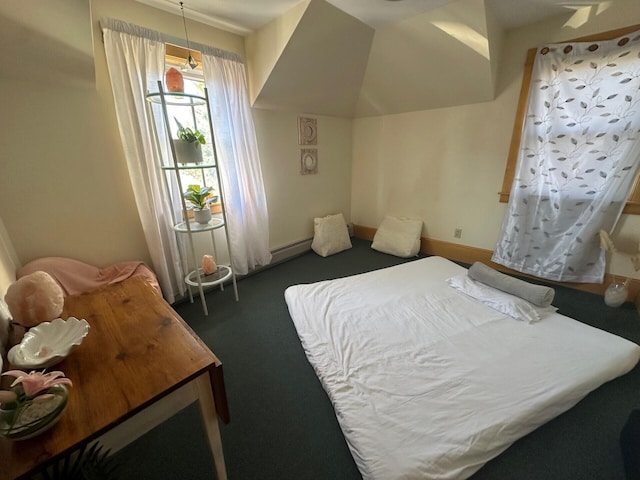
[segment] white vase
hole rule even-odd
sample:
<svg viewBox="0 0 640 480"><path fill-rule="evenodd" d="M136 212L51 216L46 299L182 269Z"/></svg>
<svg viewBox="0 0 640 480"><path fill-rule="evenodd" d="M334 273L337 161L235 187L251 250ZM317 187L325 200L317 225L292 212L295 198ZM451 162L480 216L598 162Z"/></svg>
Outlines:
<svg viewBox="0 0 640 480"><path fill-rule="evenodd" d="M194 217L196 222L200 224L204 224L204 225L208 224L212 217L210 208L208 206L203 209L199 210L194 210Z"/></svg>
<svg viewBox="0 0 640 480"><path fill-rule="evenodd" d="M622 283L614 282L608 286L604 294L604 298L605 304L611 307L618 307L622 305L627 299L628 294L628 290L626 286Z"/></svg>
<svg viewBox="0 0 640 480"><path fill-rule="evenodd" d="M176 156L177 162L181 164L189 164L193 163L198 164L203 162L202 149L200 143L196 142L188 142L183 140L175 139L174 138L173 143Z"/></svg>

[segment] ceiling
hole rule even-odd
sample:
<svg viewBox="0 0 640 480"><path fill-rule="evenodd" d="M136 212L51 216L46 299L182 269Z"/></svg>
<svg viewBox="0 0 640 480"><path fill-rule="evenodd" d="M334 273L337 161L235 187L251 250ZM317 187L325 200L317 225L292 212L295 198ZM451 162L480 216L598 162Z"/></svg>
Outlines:
<svg viewBox="0 0 640 480"><path fill-rule="evenodd" d="M185 0L184 17L243 36L250 101L253 107L350 118L385 115L486 102L496 98L497 74L505 31L559 16L563 21L596 15L610 7L614 0ZM147 5L180 15L180 0L136 0Z"/></svg>
<svg viewBox="0 0 640 480"><path fill-rule="evenodd" d="M185 17L241 35L247 35L262 27L285 13L304 0L187 0L183 2ZM378 28L437 8L455 1L449 0L326 0L334 6L374 28ZM582 7L602 4L604 0L487 0L487 4L504 30L518 27L539 21L545 18L577 10ZM177 14L180 10L179 0L138 0L139 2Z"/></svg>

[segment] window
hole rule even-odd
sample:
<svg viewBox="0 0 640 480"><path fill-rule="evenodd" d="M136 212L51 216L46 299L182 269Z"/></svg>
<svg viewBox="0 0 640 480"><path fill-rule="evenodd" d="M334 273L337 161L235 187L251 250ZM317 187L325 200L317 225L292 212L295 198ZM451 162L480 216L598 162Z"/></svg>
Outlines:
<svg viewBox="0 0 640 480"><path fill-rule="evenodd" d="M509 197L514 178L518 154L520 147L521 137L521 133L528 101L528 97L534 61L537 49L528 50L523 75L523 79L516 114L512 136L502 188L499 194L499 200L504 203L508 202ZM623 213L634 214L640 214L640 174L635 180L634 185L626 203ZM613 39L638 30L640 25L633 26L602 33L597 35L576 39L572 41L595 41Z"/></svg>
<svg viewBox="0 0 640 480"><path fill-rule="evenodd" d="M173 67L179 70L183 75L185 93L204 96L204 80L201 59L199 52L191 51L191 53L198 63L196 68L185 67L189 51L181 47L167 44L165 60L166 68ZM192 107L191 112L183 107L178 107L167 105L167 112L171 126L171 138L177 138L177 123L173 120L175 119L185 126L196 128L204 133L207 142L202 147L204 159L214 158L212 137L205 106ZM197 184L203 186L213 186L218 185L214 169L180 169L180 176L181 182L185 190L188 185ZM212 213L220 212L220 203L214 200L211 204ZM215 191L212 195L216 196L219 192Z"/></svg>

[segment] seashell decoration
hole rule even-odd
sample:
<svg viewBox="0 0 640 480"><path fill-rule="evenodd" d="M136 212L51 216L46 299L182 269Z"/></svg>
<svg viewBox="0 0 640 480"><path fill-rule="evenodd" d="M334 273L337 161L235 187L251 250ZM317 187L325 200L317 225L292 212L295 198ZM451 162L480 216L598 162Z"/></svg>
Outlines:
<svg viewBox="0 0 640 480"><path fill-rule="evenodd" d="M17 368L27 369L48 368L58 363L68 356L72 351L80 345L88 333L90 327L86 320L69 317L66 321L59 317L49 322L44 322L30 329L25 334L21 342L10 349L7 356L10 363Z"/></svg>

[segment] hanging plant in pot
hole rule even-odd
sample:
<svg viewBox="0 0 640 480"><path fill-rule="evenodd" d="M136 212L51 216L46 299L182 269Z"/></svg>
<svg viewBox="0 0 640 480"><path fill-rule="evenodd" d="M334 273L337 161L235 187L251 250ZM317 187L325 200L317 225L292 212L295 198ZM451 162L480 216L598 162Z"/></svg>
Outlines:
<svg viewBox="0 0 640 480"><path fill-rule="evenodd" d="M171 141L173 141L177 162L183 164L195 163L197 164L203 161L201 145L204 145L206 142L204 134L197 129L194 130L188 127L184 127L175 116L174 119L178 127L177 134L178 138Z"/></svg>
<svg viewBox="0 0 640 480"><path fill-rule="evenodd" d="M214 198L210 197L213 191L213 187L200 187L200 185L195 184L193 185L189 185L187 190L182 196L193 205L194 213L194 217L197 223L204 224L208 224L211 219L211 212L209 204Z"/></svg>

